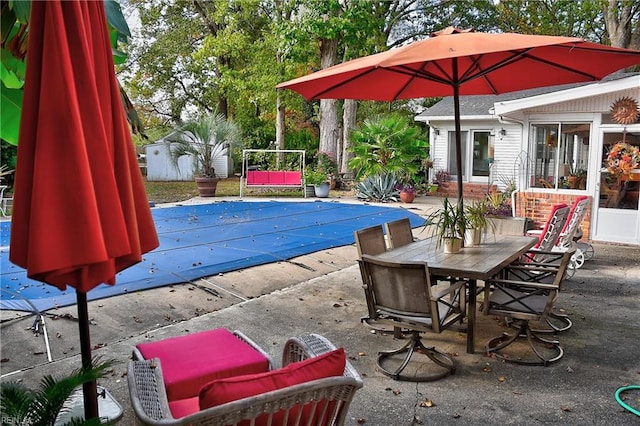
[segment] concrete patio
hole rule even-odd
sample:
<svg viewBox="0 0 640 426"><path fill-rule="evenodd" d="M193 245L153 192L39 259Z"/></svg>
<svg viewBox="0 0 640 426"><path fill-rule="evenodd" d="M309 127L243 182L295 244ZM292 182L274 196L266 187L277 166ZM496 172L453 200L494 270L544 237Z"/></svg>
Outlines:
<svg viewBox="0 0 640 426"><path fill-rule="evenodd" d="M418 384L394 381L375 370L376 351L402 346L390 335L375 334L359 321L366 311L354 246L331 249L283 262L237 271L189 283L89 302L94 354L120 361L110 376L100 381L125 408L121 424L134 424L135 418L130 405L125 372L132 347L140 342L218 327L240 330L253 339L278 361L283 344L289 337L312 332L321 334L346 350L350 361L363 377L365 387L358 392L349 412L347 424L389 425L436 424L497 424L638 425L640 418L620 407L613 397L618 387L640 383L640 314L640 247L595 244L595 258L585 264L566 285L557 302L574 320L574 328L558 336L565 350L564 358L548 367L529 367L506 364L484 355L484 345L489 338L500 334L503 328L496 318L477 314L476 354L465 353L465 334L453 331L425 336L425 340L454 355L457 366L456 374L436 382ZM34 336L29 329L34 317L16 312L2 312L2 380L20 380L33 387L44 374L64 375L80 365L75 307L51 310L46 320L53 361L47 363L42 336ZM426 213L439 199L432 197L419 197L414 204L401 206L420 214ZM627 393L627 402L634 407L640 406L640 391Z"/></svg>

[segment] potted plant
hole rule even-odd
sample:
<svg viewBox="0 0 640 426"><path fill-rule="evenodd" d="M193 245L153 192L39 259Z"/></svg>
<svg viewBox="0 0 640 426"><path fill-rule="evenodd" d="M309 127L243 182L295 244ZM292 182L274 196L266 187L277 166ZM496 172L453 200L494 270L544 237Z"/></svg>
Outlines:
<svg viewBox="0 0 640 426"><path fill-rule="evenodd" d="M78 387L85 383L106 377L116 360L101 361L99 357L92 359L91 365L82 367L73 371L70 375L60 378L56 378L50 375L44 376L41 381L39 389L33 390L28 388L19 382L3 382L0 386L2 424L29 425L50 425L70 408L64 406L65 403ZM85 425L98 425L102 424L98 418L86 420L82 418L70 418L71 422L64 424Z"/></svg>
<svg viewBox="0 0 640 426"><path fill-rule="evenodd" d="M436 248L443 246L445 253L455 253L459 252L461 248L466 225L465 214L463 206L458 203L454 205L449 202L448 198L445 197L441 208L433 212L427 217L426 226L433 225L432 233L436 238Z"/></svg>
<svg viewBox="0 0 640 426"><path fill-rule="evenodd" d="M484 200L474 200L465 207L465 217L466 223L465 234L465 238L464 242L465 246L475 246L480 244L482 239L482 235L487 227L493 226L493 223L487 220L487 202Z"/></svg>
<svg viewBox="0 0 640 426"><path fill-rule="evenodd" d="M304 179L305 177L305 185L313 185L314 187L316 197L325 198L329 196L330 186L328 180L327 174L323 171L315 169L310 167L305 170Z"/></svg>
<svg viewBox="0 0 640 426"><path fill-rule="evenodd" d="M171 145L170 151L174 166L178 167L178 159L185 155L192 155L194 176L201 196L214 196L219 178L216 177L214 165L216 160L228 154L230 149L240 143L240 129L236 124L228 120L221 114L213 114L188 123L180 129L165 138Z"/></svg>
<svg viewBox="0 0 640 426"><path fill-rule="evenodd" d="M330 184L330 189L335 189L336 183L337 165L332 153L321 151L316 152L316 169L325 173Z"/></svg>
<svg viewBox="0 0 640 426"><path fill-rule="evenodd" d="M398 189L400 200L404 203L411 203L415 200L416 192L415 186L411 183L406 183L399 185Z"/></svg>

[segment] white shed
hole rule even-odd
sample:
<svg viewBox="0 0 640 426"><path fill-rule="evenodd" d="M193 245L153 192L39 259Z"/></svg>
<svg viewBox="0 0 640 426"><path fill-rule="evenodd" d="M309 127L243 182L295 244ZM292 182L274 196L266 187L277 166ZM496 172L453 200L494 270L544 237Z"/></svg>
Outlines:
<svg viewBox="0 0 640 426"><path fill-rule="evenodd" d="M147 181L190 181L194 179L193 172L193 162L191 156L187 155L180 158L178 162L178 167L175 166L171 158L170 147L170 143L163 139L161 139L156 142L145 146L147 174ZM231 157L226 154L213 162L217 178L226 178L233 173L233 162Z"/></svg>

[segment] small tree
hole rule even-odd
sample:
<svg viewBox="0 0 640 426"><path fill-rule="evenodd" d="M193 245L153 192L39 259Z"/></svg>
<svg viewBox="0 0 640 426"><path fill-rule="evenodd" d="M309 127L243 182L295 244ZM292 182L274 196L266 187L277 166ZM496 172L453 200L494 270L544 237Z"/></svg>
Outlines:
<svg viewBox="0 0 640 426"><path fill-rule="evenodd" d="M230 148L239 145L241 132L236 124L228 120L221 114L213 114L188 123L182 128L166 137L166 140L172 143L171 150L171 156L176 168L179 158L184 155L193 155L194 176L215 178L214 162L229 152Z"/></svg>
<svg viewBox="0 0 640 426"><path fill-rule="evenodd" d="M349 167L356 171L356 180L366 176L389 174L395 175L400 180L409 180L417 173L421 166L421 159L427 156L428 143L422 137L420 128L409 123L408 119L394 115L367 119L360 128L351 134L352 144L350 149L354 156L349 162Z"/></svg>

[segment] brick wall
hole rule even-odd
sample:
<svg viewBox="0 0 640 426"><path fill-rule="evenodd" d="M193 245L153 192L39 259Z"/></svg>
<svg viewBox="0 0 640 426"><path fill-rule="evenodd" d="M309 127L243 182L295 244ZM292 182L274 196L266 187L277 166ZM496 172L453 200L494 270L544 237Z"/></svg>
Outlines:
<svg viewBox="0 0 640 426"><path fill-rule="evenodd" d="M530 218L534 223L532 228L537 229L543 227L547 220L553 205L561 203L565 203L571 207L578 196L576 195L557 193L544 193L520 192L516 194L516 216ZM589 204L586 214L581 226L586 239L590 234L591 202Z"/></svg>
<svg viewBox="0 0 640 426"><path fill-rule="evenodd" d="M473 183L463 183L463 195L464 199L475 200L484 199L489 192L487 184ZM442 196L446 196L450 198L457 198L457 183L453 181L441 184L439 186L437 195ZM489 191L493 192L497 191L497 186L492 184Z"/></svg>

